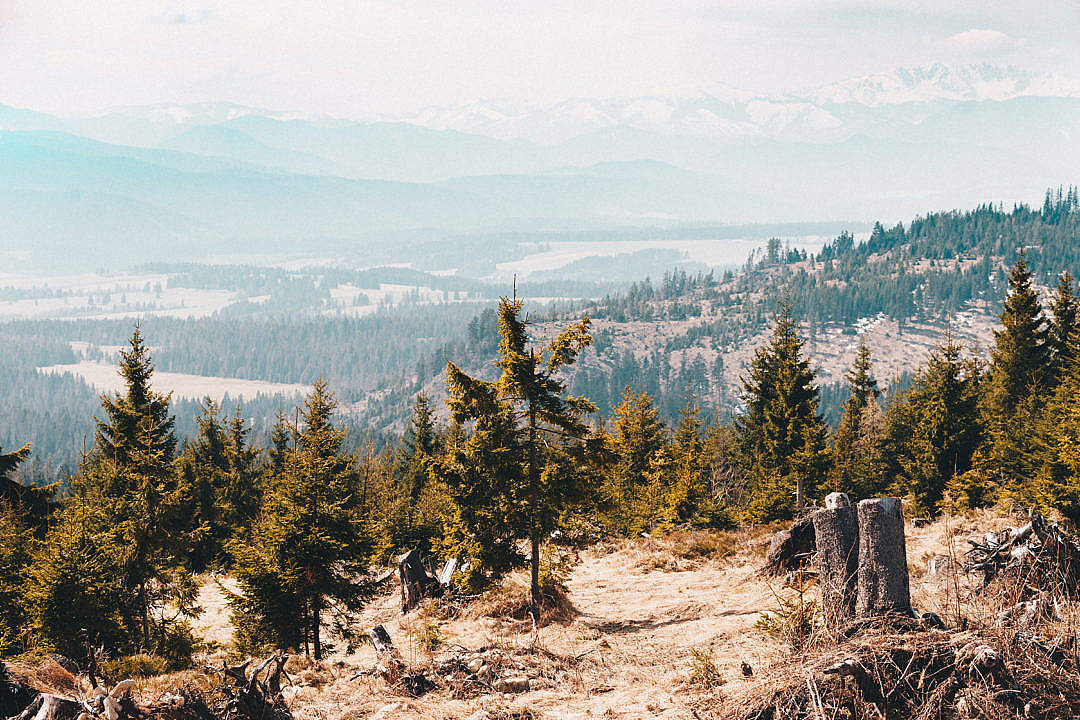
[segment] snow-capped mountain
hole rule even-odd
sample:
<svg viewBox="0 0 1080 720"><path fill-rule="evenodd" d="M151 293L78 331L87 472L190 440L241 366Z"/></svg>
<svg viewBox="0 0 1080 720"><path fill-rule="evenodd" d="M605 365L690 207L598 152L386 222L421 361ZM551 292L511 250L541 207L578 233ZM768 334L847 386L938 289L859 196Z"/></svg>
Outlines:
<svg viewBox="0 0 1080 720"><path fill-rule="evenodd" d="M517 105L508 100L483 101L448 107L428 108L410 115L386 118L431 128L484 135L500 139L524 139L547 145L561 142L580 135L617 128L628 128L666 135L702 137L720 141L760 137L814 142L839 140L857 134L882 134L880 127L919 123L927 116L920 105L983 101L1002 101L1023 97L1080 97L1080 87L1061 78L1030 73L1018 68L985 64L958 66L936 64L855 78L801 92L767 97L721 85L691 96L651 96L599 99L573 98L548 106Z"/></svg>
<svg viewBox="0 0 1080 720"><path fill-rule="evenodd" d="M1020 97L1079 97L1080 89L1075 84L1053 76L1033 74L1015 67L1002 67L986 63L963 66L952 66L939 63L928 66L913 68L902 68L895 71L856 78L824 86L809 94L806 98L819 105L853 103L870 107L939 101L1002 101Z"/></svg>

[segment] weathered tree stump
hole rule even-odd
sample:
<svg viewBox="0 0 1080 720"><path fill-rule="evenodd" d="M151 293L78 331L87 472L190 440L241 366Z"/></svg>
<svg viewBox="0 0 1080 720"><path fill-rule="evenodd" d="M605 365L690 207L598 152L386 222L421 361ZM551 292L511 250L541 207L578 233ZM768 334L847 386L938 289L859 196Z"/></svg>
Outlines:
<svg viewBox="0 0 1080 720"><path fill-rule="evenodd" d="M8 674L4 664L0 662L0 718L8 718L19 714L37 698L40 693L12 677Z"/></svg>
<svg viewBox="0 0 1080 720"><path fill-rule="evenodd" d="M815 541L814 534L814 526L811 518L807 517L794 522L790 528L776 533L771 539L765 565L760 571L762 575L776 576L799 567L813 555Z"/></svg>
<svg viewBox="0 0 1080 720"><path fill-rule="evenodd" d="M900 498L874 498L860 501L857 506L858 524L858 585L856 605L856 617L865 618L894 614L911 615L910 594L902 507Z"/></svg>
<svg viewBox="0 0 1080 720"><path fill-rule="evenodd" d="M83 705L75 699L44 693L37 696L19 715L15 716L13 720L76 720L84 711Z"/></svg>
<svg viewBox="0 0 1080 720"><path fill-rule="evenodd" d="M429 575L422 563L420 554L418 550L414 549L399 557L398 562L401 591L402 614L406 614L419 605L423 598L436 596L442 593L443 588L436 579Z"/></svg>
<svg viewBox="0 0 1080 720"><path fill-rule="evenodd" d="M859 549L859 524L857 510L849 505L818 510L812 516L817 551L816 555L821 591L821 606L827 628L835 628L854 618L856 605Z"/></svg>

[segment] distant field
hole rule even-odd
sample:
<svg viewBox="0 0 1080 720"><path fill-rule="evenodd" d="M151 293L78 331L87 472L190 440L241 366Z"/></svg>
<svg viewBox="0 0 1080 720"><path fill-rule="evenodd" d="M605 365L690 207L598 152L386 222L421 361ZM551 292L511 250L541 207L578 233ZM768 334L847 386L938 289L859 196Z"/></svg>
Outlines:
<svg viewBox="0 0 1080 720"><path fill-rule="evenodd" d="M508 279L515 275L526 277L533 273L557 270L577 261L590 257L610 257L652 249L673 250L683 254L686 260L716 267L739 265L745 262L750 252L767 246L766 240L732 239L689 239L685 240L622 240L600 241L549 241L544 243L544 249L514 261L497 264L495 273L486 279ZM811 253L819 251L823 245L831 239L823 236L802 236L783 239L797 249L804 249Z"/></svg>
<svg viewBox="0 0 1080 720"><path fill-rule="evenodd" d="M153 388L159 392L173 392L175 397L197 400L208 396L220 401L226 394L233 399L251 400L257 397L274 395L285 396L309 393L312 387L306 385L279 383L232 378L202 376L179 373L156 371L153 377ZM70 374L81 378L100 392L111 392L120 390L123 386L123 381L113 364L88 361L84 361L74 364L61 364L38 368L39 372L47 374Z"/></svg>

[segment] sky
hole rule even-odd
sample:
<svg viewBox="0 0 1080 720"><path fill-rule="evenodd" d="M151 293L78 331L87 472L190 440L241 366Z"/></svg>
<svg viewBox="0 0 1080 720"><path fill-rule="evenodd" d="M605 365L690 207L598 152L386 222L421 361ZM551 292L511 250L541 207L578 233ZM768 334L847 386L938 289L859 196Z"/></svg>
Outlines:
<svg viewBox="0 0 1080 720"><path fill-rule="evenodd" d="M855 76L930 63L993 62L1080 80L1080 3L1003 0L623 0L23 0L0 0L0 104L78 115L120 105L227 101L260 107L360 118L405 113L421 108L496 98L541 105L567 98L689 93L724 84L765 94L805 89Z"/></svg>

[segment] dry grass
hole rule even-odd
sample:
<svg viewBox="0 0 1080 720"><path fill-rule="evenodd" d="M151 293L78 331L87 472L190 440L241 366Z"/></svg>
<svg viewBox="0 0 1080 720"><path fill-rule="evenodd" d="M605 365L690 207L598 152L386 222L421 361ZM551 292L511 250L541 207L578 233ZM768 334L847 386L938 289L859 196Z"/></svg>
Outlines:
<svg viewBox="0 0 1080 720"><path fill-rule="evenodd" d="M369 670L376 664L375 650L366 646L353 655L337 654L320 663L294 657L287 668L296 685L286 688L286 699L297 720L357 720L361 718L463 720L482 708L499 720L512 717L665 719L765 717L802 719L1024 717L1009 698L1024 698L1032 718L1069 717L1080 683L1076 668L1077 647L1065 642L1056 661L1036 646L1021 643L1022 633L1035 633L1051 641L1073 638L1080 629L1080 613L1075 605L1026 625L998 628L993 618L1012 596L1007 586L982 589L981 579L958 572L928 573L927 562L936 555L962 556L966 537L1018 524L1016 517L983 511L906 529L913 601L919 610L935 611L947 621L950 630L864 628L837 644L818 634L801 647L754 627L764 612L778 613L781 598L793 599L798 589L772 586L757 575L770 528L720 532L686 532L607 543L585 551L537 632L527 619L528 583L525 573L511 575L497 589L461 606L437 600L402 618L395 588L389 588L363 612L362 625L384 624L406 663L435 680L436 688L420 698L401 697ZM525 675L535 680L527 692L508 694L446 678L464 673L454 662L485 650L499 676ZM822 672L845 658L858 660L892 704L881 716L852 680ZM971 677L963 665L972 644L990 647L1002 658L1010 678L1002 685ZM179 684L202 682L197 672L139 681L139 697L164 696ZM64 672L42 666L42 680L63 690ZM207 583L203 605L218 607L213 583ZM815 586L803 588L806 601L818 600ZM745 661L753 670L748 678L739 667ZM227 628L213 628L218 637L227 635Z"/></svg>
<svg viewBox="0 0 1080 720"><path fill-rule="evenodd" d="M31 665L10 664L5 666L7 671L16 681L45 692L59 695L70 696L80 691L81 686L79 678L58 664L53 658L47 656L35 664Z"/></svg>
<svg viewBox="0 0 1080 720"><path fill-rule="evenodd" d="M465 618L493 618L523 621L528 619L531 600L529 575L524 571L516 571L507 575L495 586L484 593L477 599L465 607ZM542 602L540 610L540 626L552 623L564 623L573 620L577 612L565 588L556 584L541 587Z"/></svg>
<svg viewBox="0 0 1080 720"><path fill-rule="evenodd" d="M744 556L764 553L765 545L774 528L761 526L751 526L729 531L703 530L678 530L664 534L653 535L630 541L625 541L612 547L629 551L638 555L634 568L646 572L654 570L665 572L685 572L697 569L708 563L719 563L739 555Z"/></svg>

